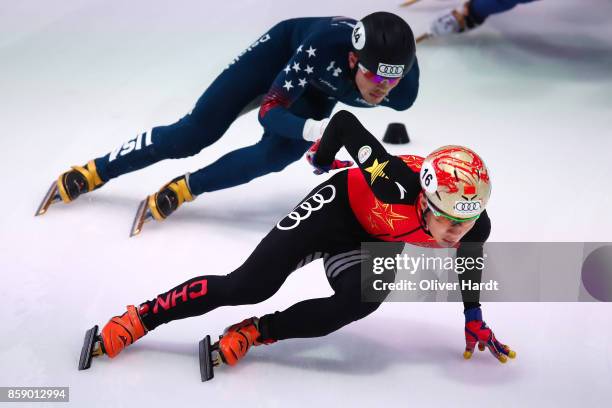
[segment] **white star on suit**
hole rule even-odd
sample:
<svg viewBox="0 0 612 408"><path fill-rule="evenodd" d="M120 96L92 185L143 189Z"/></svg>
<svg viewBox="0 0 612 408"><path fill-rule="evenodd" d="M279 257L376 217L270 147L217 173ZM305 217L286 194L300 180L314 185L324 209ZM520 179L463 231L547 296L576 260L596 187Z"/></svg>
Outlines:
<svg viewBox="0 0 612 408"><path fill-rule="evenodd" d="M303 45L300 45L297 49L296 53L298 53L302 52Z"/></svg>
<svg viewBox="0 0 612 408"><path fill-rule="evenodd" d="M315 51L316 53L316 49L312 48L312 46L308 46L310 47L305 51L308 53L308 57L314 57L316 56Z"/></svg>
<svg viewBox="0 0 612 408"><path fill-rule="evenodd" d="M299 83L298 85L303 88L306 86L307 82L304 77L303 79L299 79Z"/></svg>
<svg viewBox="0 0 612 408"><path fill-rule="evenodd" d="M294 62L292 69L296 72L296 73L300 71L301 69L298 62Z"/></svg>
<svg viewBox="0 0 612 408"><path fill-rule="evenodd" d="M291 69L289 65L287 65L285 69L282 70L287 74L288 74Z"/></svg>
<svg viewBox="0 0 612 408"><path fill-rule="evenodd" d="M314 71L313 67L312 67L308 65L307 65L305 69L305 72L309 74L312 74Z"/></svg>
<svg viewBox="0 0 612 408"><path fill-rule="evenodd" d="M284 83L283 88L286 88L287 92L288 91L292 88L293 88L292 82L291 80L289 81L285 81L285 85Z"/></svg>

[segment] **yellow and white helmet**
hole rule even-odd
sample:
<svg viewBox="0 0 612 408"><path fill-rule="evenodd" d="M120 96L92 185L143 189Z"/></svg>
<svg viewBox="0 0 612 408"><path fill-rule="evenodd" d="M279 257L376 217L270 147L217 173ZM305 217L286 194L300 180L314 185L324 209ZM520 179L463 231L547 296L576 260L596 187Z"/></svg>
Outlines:
<svg viewBox="0 0 612 408"><path fill-rule="evenodd" d="M429 208L438 216L442 215L454 221L468 221L477 219L485 209L489 199L491 190L491 183L487 168L483 161L474 151L462 146L449 145L437 149L425 158L420 173L420 182L425 194Z"/></svg>

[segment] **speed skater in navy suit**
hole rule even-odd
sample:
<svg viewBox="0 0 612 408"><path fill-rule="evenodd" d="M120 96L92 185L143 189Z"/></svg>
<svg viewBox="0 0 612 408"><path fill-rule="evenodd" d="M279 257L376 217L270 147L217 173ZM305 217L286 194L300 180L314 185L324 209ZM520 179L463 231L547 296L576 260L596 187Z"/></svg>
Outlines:
<svg viewBox="0 0 612 408"><path fill-rule="evenodd" d="M148 219L163 220L185 202L193 201L198 195L240 185L272 172L278 172L301 157L323 133L334 106L339 102L355 107L372 108L382 106L401 111L410 108L416 100L419 86L419 68L415 53L415 42L411 27L401 18L388 12L376 12L359 21L344 17L324 17L298 18L280 22L260 37L230 63L201 96L191 112L172 125L155 127L134 137L106 154L61 174L53 187L37 214L43 214L50 204L56 201L71 202L81 195L99 188L114 178L146 167L165 159L177 159L192 156L219 140L236 119L249 110L258 109L258 117L264 132L259 142L227 153L216 161L194 172L178 176L143 201L140 208L140 222ZM338 161L335 166L346 167L353 163Z"/></svg>

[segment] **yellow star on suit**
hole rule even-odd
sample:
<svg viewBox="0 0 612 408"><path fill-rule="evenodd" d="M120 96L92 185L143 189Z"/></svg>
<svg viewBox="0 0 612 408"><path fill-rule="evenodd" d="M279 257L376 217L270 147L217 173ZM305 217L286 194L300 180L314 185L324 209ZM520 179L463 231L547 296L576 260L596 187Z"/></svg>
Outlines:
<svg viewBox="0 0 612 408"><path fill-rule="evenodd" d="M384 169L388 163L388 160L384 162L380 163L379 163L377 159L375 159L373 165L364 169L371 174L371 186L375 182L378 177L383 177L387 179L388 179L388 176L384 173Z"/></svg>

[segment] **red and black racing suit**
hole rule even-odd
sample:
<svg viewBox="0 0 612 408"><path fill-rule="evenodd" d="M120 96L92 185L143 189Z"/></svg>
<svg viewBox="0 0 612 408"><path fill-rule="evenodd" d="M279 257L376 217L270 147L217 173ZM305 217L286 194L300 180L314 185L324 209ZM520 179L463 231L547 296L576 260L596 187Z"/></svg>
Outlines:
<svg viewBox="0 0 612 408"><path fill-rule="evenodd" d="M405 243L430 246L437 246L425 227L424 215L417 204L421 192L419 173L423 158L409 155L397 157L389 154L373 135L364 128L354 115L346 111L339 111L331 120L322 138L319 149L314 159L315 164L322 166L331 164L341 147L345 147L359 167L340 171L314 189L285 217L271 230L242 265L228 275L209 275L196 277L140 305L140 312L145 326L150 330L170 321L204 314L220 306L252 304L264 301L276 293L291 272L316 259L322 258L328 280L334 292L332 296L301 301L283 311L260 317L260 329L263 339L280 339L324 336L353 321L363 318L378 308L387 293L381 294L379 302L362 302L364 286L361 280L362 263L371 261L371 256L361 250L361 242L391 241L398 244L389 244L389 253L400 253ZM482 257L482 245L490 234L490 220L485 211L458 245L457 256L470 257ZM479 306L477 292L463 292L464 308ZM482 270L474 269L457 276L461 280L480 282ZM393 280L394 274L385 278Z"/></svg>

